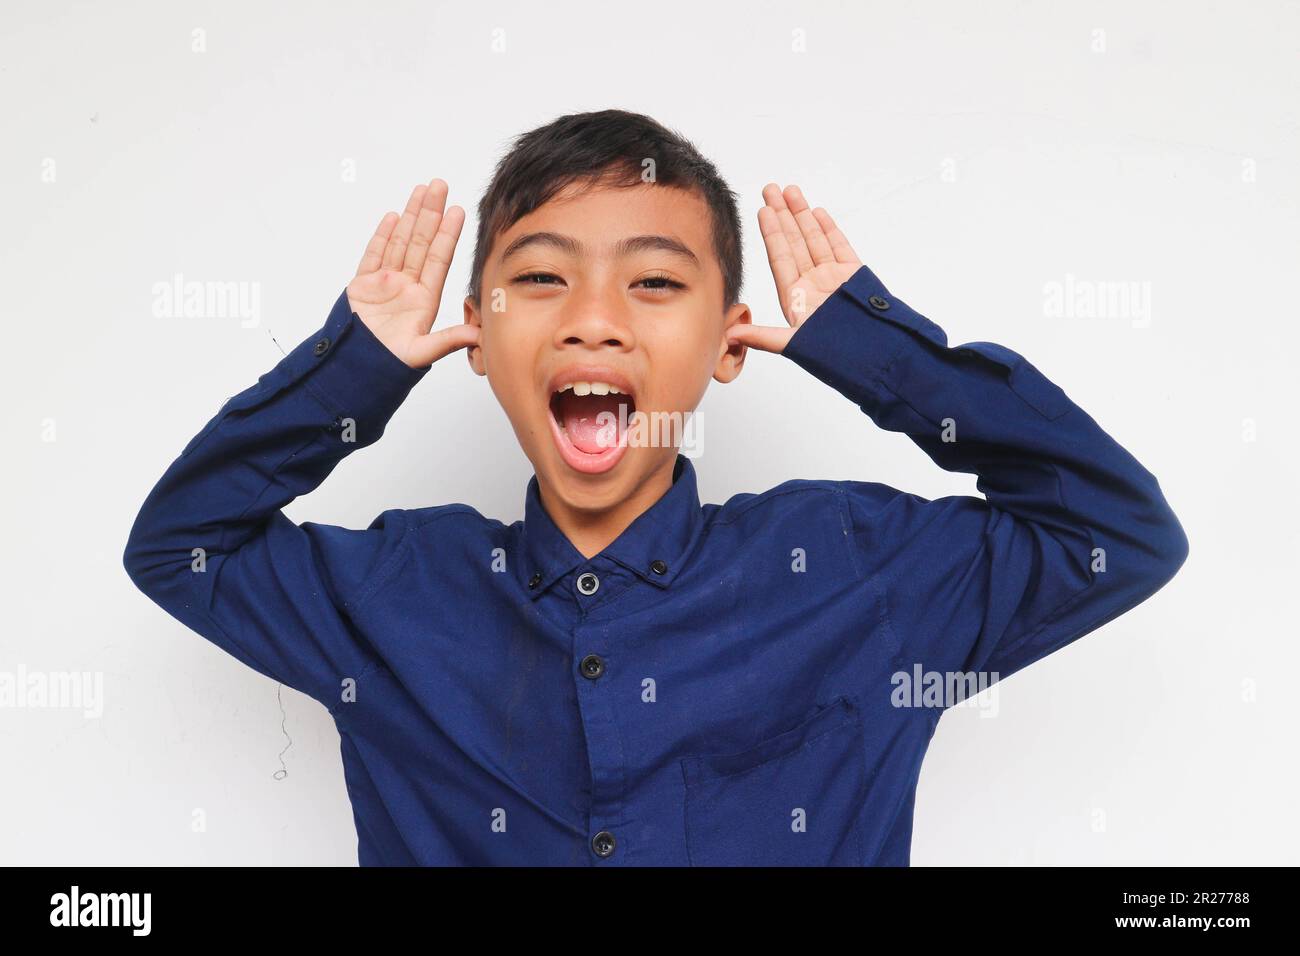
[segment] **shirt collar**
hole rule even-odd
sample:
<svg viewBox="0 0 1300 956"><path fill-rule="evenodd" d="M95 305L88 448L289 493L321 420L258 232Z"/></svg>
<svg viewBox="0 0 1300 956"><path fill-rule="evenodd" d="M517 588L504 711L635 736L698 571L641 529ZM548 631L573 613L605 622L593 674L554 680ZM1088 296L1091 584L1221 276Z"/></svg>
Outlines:
<svg viewBox="0 0 1300 956"><path fill-rule="evenodd" d="M580 565L604 558L617 562L656 586L667 588L681 571L683 562L703 524L694 468L690 460L678 452L671 486L652 506L636 518L616 539L594 558L586 559L556 526L542 504L536 474L530 479L526 493L522 554L524 559L517 571L525 591L535 599L554 583Z"/></svg>

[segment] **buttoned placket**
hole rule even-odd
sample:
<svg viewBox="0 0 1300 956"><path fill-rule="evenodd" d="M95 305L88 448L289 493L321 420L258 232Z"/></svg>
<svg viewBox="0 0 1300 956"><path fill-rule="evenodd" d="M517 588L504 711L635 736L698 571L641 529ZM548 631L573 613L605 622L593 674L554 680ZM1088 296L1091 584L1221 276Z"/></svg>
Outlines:
<svg viewBox="0 0 1300 956"><path fill-rule="evenodd" d="M585 558L559 532L541 506L535 477L526 495L525 548L518 580L525 593L544 611L541 617L567 633L569 658L591 781L586 826L586 854L590 865L624 867L645 856L636 843L635 805L627 790L631 755L625 751L626 721L641 698L636 661L628 659L636 643L624 640L617 607L625 601L636 607L647 593L667 588L681 569L678 564L699 524L699 506L693 471L680 455L672 490L644 520L595 557Z"/></svg>
<svg viewBox="0 0 1300 956"><path fill-rule="evenodd" d="M581 564L557 586L569 585L575 601L572 634L573 677L586 742L591 778L591 798L588 823L588 847L591 861L598 866L626 865L634 849L628 836L632 822L628 817L625 801L627 757L618 724L614 679L626 662L618 657L618 649L612 645L608 618L589 623L588 614L597 607L617 600L616 591L637 586L616 579L627 576L612 562L599 558Z"/></svg>

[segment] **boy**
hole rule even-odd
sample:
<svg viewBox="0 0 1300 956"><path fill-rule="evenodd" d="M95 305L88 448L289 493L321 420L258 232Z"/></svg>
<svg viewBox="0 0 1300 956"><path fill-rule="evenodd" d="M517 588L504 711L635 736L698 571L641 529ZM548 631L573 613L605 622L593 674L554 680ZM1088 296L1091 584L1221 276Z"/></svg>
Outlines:
<svg viewBox="0 0 1300 956"><path fill-rule="evenodd" d="M948 347L944 331L888 292L823 209L810 209L797 187L766 186L758 220L788 328L756 327L740 301L741 235L734 194L688 142L643 115L613 110L562 117L517 139L483 198L463 325L431 330L464 215L439 179L414 190L402 216L387 214L322 328L223 408L186 447L145 501L123 556L132 581L170 614L253 668L319 700L336 720L362 864L700 865L907 865L920 761L954 687L1004 678L1132 608L1167 583L1186 558L1188 544L1154 477L1026 359L992 342ZM750 348L782 355L852 400L881 427L908 435L943 469L977 473L982 497L921 498L874 482L797 480L701 507L692 463L671 444L631 440L637 415L690 415L709 382L734 380ZM461 504L382 512L365 531L289 520L279 509L319 485L344 456L379 439L388 420L434 362L461 348L494 390L532 467L523 521L505 525ZM944 675L944 687L899 691L916 673Z"/></svg>

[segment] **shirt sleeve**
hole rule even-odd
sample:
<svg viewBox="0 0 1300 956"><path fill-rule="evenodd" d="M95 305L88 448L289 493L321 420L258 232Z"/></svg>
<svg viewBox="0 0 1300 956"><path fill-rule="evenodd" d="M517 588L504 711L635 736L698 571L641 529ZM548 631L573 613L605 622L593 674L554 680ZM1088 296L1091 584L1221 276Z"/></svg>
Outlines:
<svg viewBox="0 0 1300 956"><path fill-rule="evenodd" d="M952 496L929 500L873 482L841 482L850 519L850 550L860 575L882 584L903 662L924 672L981 674L990 682L1002 679L1099 627L1145 600L1170 580L1188 556L1188 542L1155 477L1025 358L1002 346L984 341L949 347L943 330L888 291L871 270L864 265L797 329L783 354L854 402L882 428L905 434L944 470L976 474L980 496Z"/></svg>
<svg viewBox="0 0 1300 956"><path fill-rule="evenodd" d="M313 697L333 711L340 702L343 678L356 677L373 656L351 625L347 615L363 602L397 552L405 532L403 511L385 511L365 531L291 520L280 510L295 498L316 488L345 456L378 440L396 409L429 368L411 369L381 343L352 309L344 291L321 327L249 388L229 399L170 465L145 500L131 530L122 561L134 585L176 619L259 672Z"/></svg>

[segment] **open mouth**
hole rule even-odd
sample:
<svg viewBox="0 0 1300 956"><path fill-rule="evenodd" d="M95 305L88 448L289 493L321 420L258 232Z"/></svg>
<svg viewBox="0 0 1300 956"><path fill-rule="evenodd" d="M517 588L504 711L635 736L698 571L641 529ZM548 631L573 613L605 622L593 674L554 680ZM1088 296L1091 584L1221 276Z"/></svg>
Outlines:
<svg viewBox="0 0 1300 956"><path fill-rule="evenodd" d="M627 447L627 427L635 408L634 397L626 381L610 382L606 378L574 379L567 376L552 391L549 404L552 433L562 457L574 469L587 474L598 474L612 469L622 457Z"/></svg>

